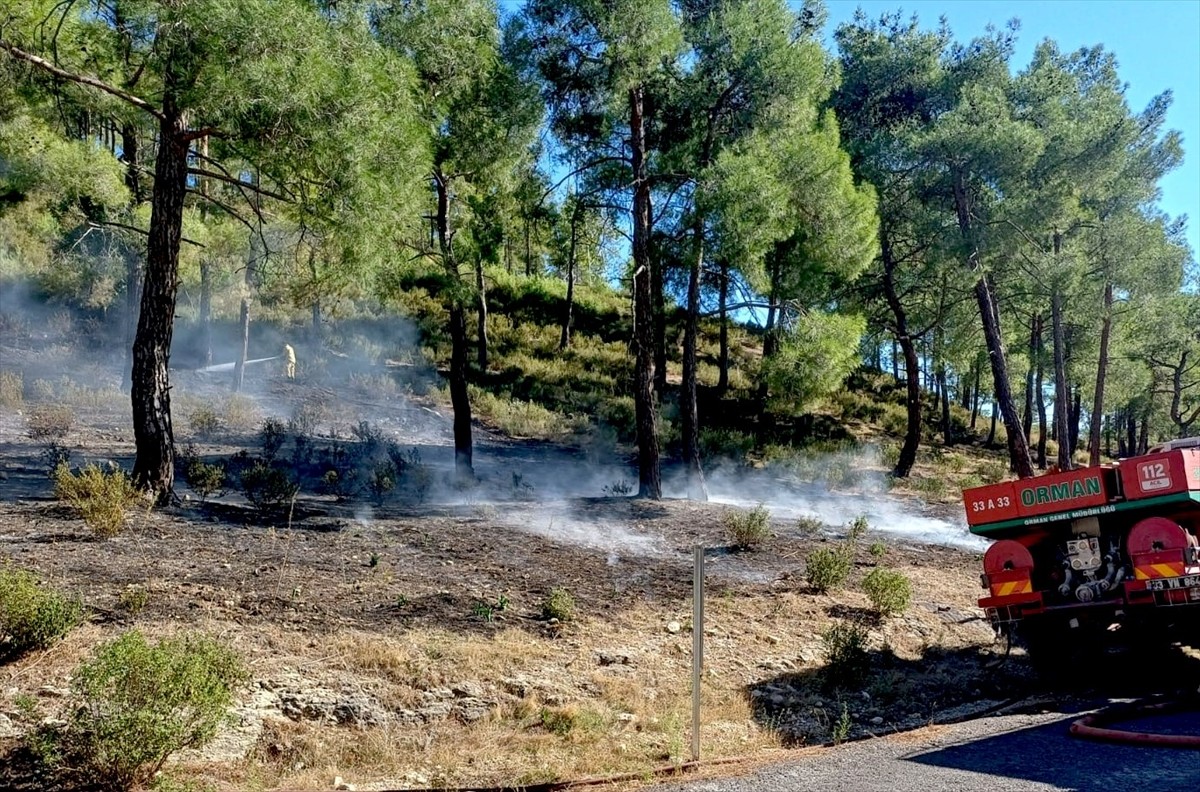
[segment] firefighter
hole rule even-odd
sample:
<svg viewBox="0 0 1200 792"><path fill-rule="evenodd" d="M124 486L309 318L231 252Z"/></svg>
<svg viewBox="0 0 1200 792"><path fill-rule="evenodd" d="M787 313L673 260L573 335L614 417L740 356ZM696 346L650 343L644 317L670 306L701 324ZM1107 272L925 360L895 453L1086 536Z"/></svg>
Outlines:
<svg viewBox="0 0 1200 792"><path fill-rule="evenodd" d="M285 359L285 373L288 380L295 380L296 366L296 356L293 347L289 344L285 343L283 347L283 356Z"/></svg>

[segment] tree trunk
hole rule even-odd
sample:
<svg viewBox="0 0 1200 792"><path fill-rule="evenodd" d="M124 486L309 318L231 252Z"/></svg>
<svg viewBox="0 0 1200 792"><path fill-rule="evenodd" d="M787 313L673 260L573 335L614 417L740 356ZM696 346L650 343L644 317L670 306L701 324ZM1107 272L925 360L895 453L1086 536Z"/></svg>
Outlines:
<svg viewBox="0 0 1200 792"><path fill-rule="evenodd" d="M717 387L719 394L723 396L729 388L729 349L727 308L729 283L729 265L723 258L720 265L719 306L719 378Z"/></svg>
<svg viewBox="0 0 1200 792"><path fill-rule="evenodd" d="M473 447L470 403L467 382L467 354L468 342L466 328L465 310L455 301L450 309L449 318L452 349L449 386L454 416L453 421L456 475L463 480L473 478Z"/></svg>
<svg viewBox="0 0 1200 792"><path fill-rule="evenodd" d="M233 392L241 392L244 382L244 369L248 354L248 347L250 316L250 300L248 295L242 297L240 307L239 322L241 333L241 344L238 358L235 365L232 387ZM250 289L249 278L247 278L246 288Z"/></svg>
<svg viewBox="0 0 1200 792"><path fill-rule="evenodd" d="M477 257L476 261L475 272L477 299L477 335L478 339L477 360L480 372L486 372L488 367L489 351L489 345L487 333L487 321L488 313L485 282L482 258Z"/></svg>
<svg viewBox="0 0 1200 792"><path fill-rule="evenodd" d="M1055 386L1055 400L1054 415L1055 433L1058 444L1057 465L1060 470L1066 471L1072 469L1072 451L1070 443L1070 399L1066 377L1062 314L1062 294L1056 286L1051 294L1052 333Z"/></svg>
<svg viewBox="0 0 1200 792"><path fill-rule="evenodd" d="M939 324L936 334L935 352L936 356L935 373L937 386L941 393L941 423L944 445L951 446L955 443L951 424L950 397L945 363L942 350L943 344L943 332Z"/></svg>
<svg viewBox="0 0 1200 792"><path fill-rule="evenodd" d="M660 399L666 393L667 383L667 359L665 289L662 257L658 251L654 251L648 256L651 266L651 282L654 322L654 353L655 371L654 388ZM647 189L647 198L648 214L652 214L649 207L651 198ZM646 235L649 237L649 228Z"/></svg>
<svg viewBox="0 0 1200 792"><path fill-rule="evenodd" d="M1037 462L1039 469L1045 470L1047 466L1046 446L1048 430L1044 394L1044 364L1043 321L1039 316L1038 325L1037 364L1035 375L1035 402L1038 415L1039 427L1039 437L1037 447Z"/></svg>
<svg viewBox="0 0 1200 792"><path fill-rule="evenodd" d="M165 502L173 488L174 466L174 442L170 408L169 362L178 284L178 258L187 185L188 145L185 136L186 118L177 108L169 73L160 122L160 142L156 159L145 272L138 325L133 347L131 399L136 452L133 474L134 485L150 491L158 503Z"/></svg>
<svg viewBox="0 0 1200 792"><path fill-rule="evenodd" d="M1113 286L1111 282L1106 282L1099 348L1099 354L1089 437L1089 464L1095 466L1100 464L1101 446L1101 418L1104 407L1104 393L1106 381L1109 351L1109 343L1112 323L1111 314L1113 302ZM1108 445L1109 456L1111 456L1111 441Z"/></svg>
<svg viewBox="0 0 1200 792"><path fill-rule="evenodd" d="M1033 471L1028 448L1021 430L1020 422L1011 393L998 313L987 277L980 277L975 286L975 295L979 307L993 375L995 397L1006 429L1010 459L1013 468L1020 478L1032 477Z"/></svg>
<svg viewBox="0 0 1200 792"><path fill-rule="evenodd" d="M901 380L900 379L898 367L898 357L897 342L893 339L892 346L892 352L891 359L893 378L898 384Z"/></svg>
<svg viewBox="0 0 1200 792"><path fill-rule="evenodd" d="M704 253L703 220L698 215L693 230L693 253L689 274L687 298L687 313L683 347L682 382L680 401L683 456L686 471L688 497L708 501L708 494L703 472L700 454L697 397L697 347L700 289L700 279Z"/></svg>
<svg viewBox="0 0 1200 792"><path fill-rule="evenodd" d="M1071 388L1070 410L1068 434L1072 458L1079 445L1079 441L1082 412L1082 395L1080 386L1076 383Z"/></svg>
<svg viewBox="0 0 1200 792"><path fill-rule="evenodd" d="M1149 449L1149 445L1148 434L1150 421L1149 416L1150 407L1148 405L1145 412L1141 418L1138 443L1138 454L1146 454Z"/></svg>
<svg viewBox="0 0 1200 792"><path fill-rule="evenodd" d="M650 209L650 189L647 177L644 107L644 88L636 85L628 93L630 112L630 140L633 194L632 217L632 248L634 272L633 284L634 298L635 400L639 466L639 497L661 499L662 493L654 397L655 369L655 327L653 305L653 281L649 257Z"/></svg>
<svg viewBox="0 0 1200 792"><path fill-rule="evenodd" d="M1126 412L1126 442L1122 456L1133 456L1137 454L1137 422L1135 414L1131 405Z"/></svg>
<svg viewBox="0 0 1200 792"><path fill-rule="evenodd" d="M973 365L974 379L970 426L972 433L976 428L979 411L981 390L981 380L983 367L981 361L977 357Z"/></svg>
<svg viewBox="0 0 1200 792"><path fill-rule="evenodd" d="M525 247L525 276L529 278L532 274L532 262L531 243L530 230L532 222L527 218L524 225Z"/></svg>
<svg viewBox="0 0 1200 792"><path fill-rule="evenodd" d="M471 414L467 384L467 367L468 345L466 326L465 309L457 296L453 293L450 297L449 324L452 346L449 385L454 416L453 425L456 476L465 480L474 478ZM438 170L434 175L437 198L436 222L440 253L447 275L455 282L459 277L453 246L453 237L450 227L450 181Z"/></svg>
<svg viewBox="0 0 1200 792"><path fill-rule="evenodd" d="M893 369L896 365L895 354L895 343L899 343L904 355L906 379L906 408L907 418L905 439L892 475L897 478L904 478L908 476L915 461L920 442L921 428L921 399L919 375L919 366L916 347L907 327L907 316L896 289L894 274L896 264L887 234L881 231L881 255L884 268L884 290L886 301L893 315L896 340L893 344Z"/></svg>
<svg viewBox="0 0 1200 792"><path fill-rule="evenodd" d="M200 263L200 273L201 279L200 292L199 318L201 333L201 361L202 367L212 366L212 336L211 303L212 286L211 281L211 265L206 256Z"/></svg>
<svg viewBox="0 0 1200 792"><path fill-rule="evenodd" d="M124 351L124 367L122 375L122 392L130 393L132 384L132 350L135 333L139 320L140 285L142 272L140 257L132 250L125 250L126 278L125 286L126 296L125 334L123 347ZM142 194L137 129L132 123L127 122L121 128L122 154L125 164L125 183L130 192L130 208L136 208L144 199Z"/></svg>
<svg viewBox="0 0 1200 792"><path fill-rule="evenodd" d="M979 309L992 370L994 383L993 392L1002 414L1006 430L1011 466L1021 478L1031 477L1033 473L1028 447L1022 434L1019 417L1012 397L997 305L988 276L979 271L978 252L970 205L971 198L962 171L956 171L953 186L956 215L960 233L970 249L965 264L970 271L978 273L974 290Z"/></svg>
<svg viewBox="0 0 1200 792"><path fill-rule="evenodd" d="M559 348L564 351L570 344L570 330L572 321L577 241L578 208L572 211L570 226L570 235L567 266L567 279L566 301L562 323Z"/></svg>
<svg viewBox="0 0 1200 792"><path fill-rule="evenodd" d="M1022 419L1022 430L1028 444L1032 440L1032 423L1033 401L1034 377L1036 365L1037 348L1040 332L1040 314L1032 314L1030 322L1029 363L1026 375L1025 390L1025 401Z"/></svg>
<svg viewBox="0 0 1200 792"><path fill-rule="evenodd" d="M997 427L998 406L997 401L993 398L991 408L990 429L988 437L984 446L991 448L995 446L995 439Z"/></svg>

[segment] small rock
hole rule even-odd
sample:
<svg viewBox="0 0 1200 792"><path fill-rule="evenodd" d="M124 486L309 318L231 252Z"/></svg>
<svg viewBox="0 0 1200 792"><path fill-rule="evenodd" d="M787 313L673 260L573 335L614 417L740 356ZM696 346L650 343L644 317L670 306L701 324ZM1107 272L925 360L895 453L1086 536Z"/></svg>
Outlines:
<svg viewBox="0 0 1200 792"><path fill-rule="evenodd" d="M70 695L70 689L62 688L46 685L39 689L38 693L44 696L54 698L64 698Z"/></svg>
<svg viewBox="0 0 1200 792"><path fill-rule="evenodd" d="M670 621L666 626L668 633L673 634L677 634L682 630L681 624L677 621Z"/></svg>
<svg viewBox="0 0 1200 792"><path fill-rule="evenodd" d="M601 666L622 665L628 665L632 664L632 655L630 651L626 649L616 649L614 650L599 650L595 653L597 661Z"/></svg>
<svg viewBox="0 0 1200 792"><path fill-rule="evenodd" d="M15 726L10 718L4 714L0 714L0 739L8 739L18 737L21 733L19 729Z"/></svg>
<svg viewBox="0 0 1200 792"><path fill-rule="evenodd" d="M779 636L771 635L767 635L767 641L773 645L778 645L783 640Z"/></svg>
<svg viewBox="0 0 1200 792"><path fill-rule="evenodd" d="M334 790L344 790L347 792L355 792L356 788L354 785L344 781L339 775L334 780Z"/></svg>
<svg viewBox="0 0 1200 792"><path fill-rule="evenodd" d="M637 720L637 716L632 713L621 713L616 716L618 721L631 722Z"/></svg>
<svg viewBox="0 0 1200 792"><path fill-rule="evenodd" d="M485 691L479 683L471 681L464 681L450 685L451 694L458 698L467 698L482 699L486 697Z"/></svg>
<svg viewBox="0 0 1200 792"><path fill-rule="evenodd" d="M870 719L870 723L874 725L881 725L884 719L880 716L876 716Z"/></svg>

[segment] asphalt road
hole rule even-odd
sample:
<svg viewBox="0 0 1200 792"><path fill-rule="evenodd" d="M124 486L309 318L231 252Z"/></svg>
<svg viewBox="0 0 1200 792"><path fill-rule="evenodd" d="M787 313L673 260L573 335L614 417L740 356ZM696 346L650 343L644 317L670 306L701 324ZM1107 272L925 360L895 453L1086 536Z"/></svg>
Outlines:
<svg viewBox="0 0 1200 792"><path fill-rule="evenodd" d="M832 747L797 751L797 758L759 769L744 777L663 784L660 792L836 792L1044 792L1059 791L1096 792L1192 790L1200 787L1200 751L1174 748L1140 747L1080 740L1067 733L1071 722L1083 714L1058 712L988 717L946 726L931 726L919 730ZM1200 734L1200 713L1136 723L1138 730Z"/></svg>

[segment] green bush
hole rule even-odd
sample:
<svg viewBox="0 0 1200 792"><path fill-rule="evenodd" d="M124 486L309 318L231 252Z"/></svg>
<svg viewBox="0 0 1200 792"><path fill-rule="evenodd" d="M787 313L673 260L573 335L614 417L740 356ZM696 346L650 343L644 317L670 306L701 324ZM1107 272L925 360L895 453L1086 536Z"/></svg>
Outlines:
<svg viewBox="0 0 1200 792"><path fill-rule="evenodd" d="M210 406L200 406L188 415L188 425L192 434L201 439L208 439L217 435L221 428L221 422L215 410Z"/></svg>
<svg viewBox="0 0 1200 792"><path fill-rule="evenodd" d="M875 558L882 558L887 552L887 547L885 543L881 541L876 541L870 545L869 550L871 556Z"/></svg>
<svg viewBox="0 0 1200 792"><path fill-rule="evenodd" d="M283 421L274 417L265 419L260 427L259 436L264 460L270 463L274 461L278 453L287 439L287 430Z"/></svg>
<svg viewBox="0 0 1200 792"><path fill-rule="evenodd" d="M826 593L841 587L849 577L853 562L851 550L846 545L830 548L819 548L809 553L806 559L806 581L817 593Z"/></svg>
<svg viewBox="0 0 1200 792"><path fill-rule="evenodd" d="M244 495L251 504L261 512L267 512L291 503L299 491L299 485L293 481L284 470L267 464L260 460L255 460L241 475L241 484Z"/></svg>
<svg viewBox="0 0 1200 792"><path fill-rule="evenodd" d="M227 474L225 467L221 464L206 463L199 457L194 447L189 443L181 457L181 465L184 479L190 488L200 497L202 502L213 495L223 492L226 484Z"/></svg>
<svg viewBox="0 0 1200 792"><path fill-rule="evenodd" d="M576 607L574 599L569 590L557 586L551 590L542 608L542 613L545 619L556 619L561 622L566 622L573 619Z"/></svg>
<svg viewBox="0 0 1200 792"><path fill-rule="evenodd" d="M769 524L770 512L763 504L759 504L753 509L748 511L736 510L729 510L724 513L722 519L727 535L735 546L742 549L751 549L762 543L769 535Z"/></svg>
<svg viewBox="0 0 1200 792"><path fill-rule="evenodd" d="M87 525L102 539L119 534L125 525L127 509L139 500L140 494L126 473L114 465L106 471L94 464L89 465L76 474L65 464L60 464L53 475L55 496L67 503L78 511Z"/></svg>
<svg viewBox="0 0 1200 792"><path fill-rule="evenodd" d="M67 722L54 736L55 753L63 766L82 773L89 781L111 789L128 789L149 783L173 752L206 744L228 718L236 687L246 678L242 665L233 650L204 635L186 635L151 644L135 629L98 648L92 659L77 670L72 684L74 706Z"/></svg>
<svg viewBox="0 0 1200 792"><path fill-rule="evenodd" d="M869 657L866 650L868 632L864 626L851 622L836 622L821 634L822 641L827 660L827 665L824 672L826 681L830 686L839 686L859 683L864 679L869 668Z"/></svg>
<svg viewBox="0 0 1200 792"><path fill-rule="evenodd" d="M912 588L909 579L899 571L877 567L863 579L863 589L875 610L884 618L901 614L908 608L912 594Z"/></svg>
<svg viewBox="0 0 1200 792"><path fill-rule="evenodd" d="M9 371L0 371L0 407L11 409L19 409L23 404L23 378L20 373Z"/></svg>
<svg viewBox="0 0 1200 792"><path fill-rule="evenodd" d="M31 439L38 440L60 439L66 436L73 424L74 416L70 408L64 405L43 405L35 405L26 416L26 424L27 434Z"/></svg>
<svg viewBox="0 0 1200 792"><path fill-rule="evenodd" d="M15 656L50 646L82 621L83 611L81 602L40 584L30 572L5 566L0 567L0 656Z"/></svg>

